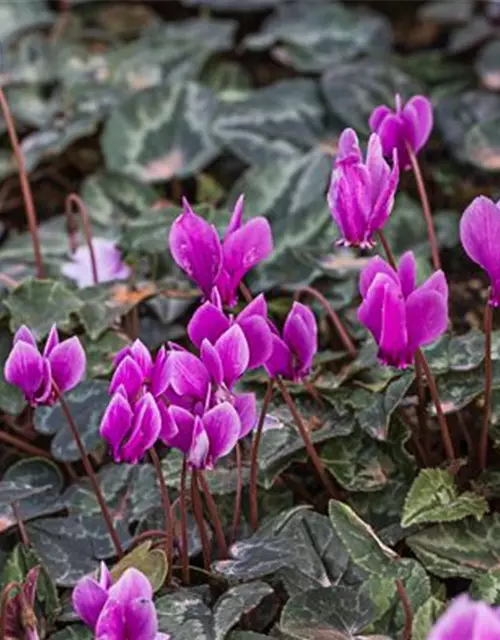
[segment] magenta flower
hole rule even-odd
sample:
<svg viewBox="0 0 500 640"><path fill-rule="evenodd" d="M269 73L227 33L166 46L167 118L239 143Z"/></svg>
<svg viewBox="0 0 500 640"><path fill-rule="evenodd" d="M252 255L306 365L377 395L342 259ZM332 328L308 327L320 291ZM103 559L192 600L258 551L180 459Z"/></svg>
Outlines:
<svg viewBox="0 0 500 640"><path fill-rule="evenodd" d="M158 626L157 615L153 601L153 592L150 582L141 572L134 568L130 568L125 571L115 584L112 584L112 578L105 564L102 563L99 581L90 576L83 577L75 587L72 595L73 607L76 613L90 629L94 632L96 640L127 640L134 638L145 640L168 640L170 636L158 632Z"/></svg>
<svg viewBox="0 0 500 640"><path fill-rule="evenodd" d="M265 367L271 377L281 376L292 381L300 381L309 373L314 356L317 350L317 325L314 315L310 309L301 303L295 302L292 307L285 321L281 337L276 329L272 335L273 347L271 355L266 362Z"/></svg>
<svg viewBox="0 0 500 640"><path fill-rule="evenodd" d="M462 244L469 257L486 271L489 277L491 284L490 304L495 307L500 306L500 203L495 204L491 199L481 196L474 199L462 216L460 223L460 236Z"/></svg>
<svg viewBox="0 0 500 640"><path fill-rule="evenodd" d="M96 263L98 282L100 283L117 280L123 280L129 278L131 274L131 268L122 261L121 254L114 241L96 237L92 239L92 245ZM71 261L64 263L61 268L63 275L76 282L78 287L82 288L94 285L90 249L86 246L80 246L71 257Z"/></svg>
<svg viewBox="0 0 500 640"><path fill-rule="evenodd" d="M393 151L393 166L392 170L384 159L379 135L374 134L370 136L365 163L360 150L358 139L354 129L345 129L339 140L339 148L328 192L328 203L333 218L338 227L342 237L337 243L346 246L357 246L370 249L374 244L373 236L384 225L392 210L399 179L397 152Z"/></svg>
<svg viewBox="0 0 500 640"><path fill-rule="evenodd" d="M360 291L363 301L358 310L358 319L371 332L379 347L378 357L383 363L400 368L404 368L412 364L416 350L420 347L434 342L446 330L448 315L448 287L444 273L438 270L426 281L416 289L416 264L413 252L407 252L401 258L397 272L380 257L371 259L361 273L360 284Z"/></svg>
<svg viewBox="0 0 500 640"><path fill-rule="evenodd" d="M483 602L475 602L468 595L464 594L456 598L432 628L427 640L500 640L500 614L499 610Z"/></svg>
<svg viewBox="0 0 500 640"><path fill-rule="evenodd" d="M243 196L239 197L222 242L220 240L215 227L194 213L186 199L183 200L184 212L174 222L169 233L169 247L175 262L200 288L205 298L209 299L213 288L216 287L224 304L231 306L237 303L237 289L244 276L255 266L270 255L273 247L271 228L265 217L256 217L242 225L243 205Z"/></svg>
<svg viewBox="0 0 500 640"><path fill-rule="evenodd" d="M428 140L433 126L433 117L432 104L426 97L418 95L413 97L403 106L399 95L395 96L396 112L384 105L375 108L370 117L369 122L370 129L380 136L384 155L391 156L396 149L401 170L412 167L407 145L416 155Z"/></svg>
<svg viewBox="0 0 500 640"><path fill-rule="evenodd" d="M206 301L193 315L188 325L188 334L194 345L200 348L205 338L213 345L232 325L237 324L241 329L248 345L249 354L248 369L253 369L263 365L272 353L272 332L267 316L267 303L262 293L250 303L235 318L226 316L223 311L220 297L216 290L212 295L212 301Z"/></svg>
<svg viewBox="0 0 500 640"><path fill-rule="evenodd" d="M75 337L60 342L56 326L52 325L42 354L40 354L33 334L24 324L18 330L14 336L12 349L5 364L4 373L6 380L22 390L28 402L33 406L54 404L57 399L58 392L65 392L74 388L83 378L86 366L86 356L79 340Z"/></svg>

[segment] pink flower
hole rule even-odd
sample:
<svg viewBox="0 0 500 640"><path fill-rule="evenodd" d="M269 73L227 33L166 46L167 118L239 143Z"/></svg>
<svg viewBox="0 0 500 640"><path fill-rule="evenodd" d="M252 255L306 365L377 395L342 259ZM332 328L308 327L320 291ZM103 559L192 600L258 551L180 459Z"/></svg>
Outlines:
<svg viewBox="0 0 500 640"><path fill-rule="evenodd" d="M92 246L96 262L98 281L100 283L117 280L123 280L129 278L131 274L131 268L123 262L121 254L114 241L96 237L92 239ZM86 246L80 246L71 257L71 261L63 264L61 268L61 273L70 279L75 281L78 287L82 288L94 285L90 249Z"/></svg>
<svg viewBox="0 0 500 640"><path fill-rule="evenodd" d="M433 119L432 104L426 97L418 95L413 97L403 106L399 95L396 95L395 101L396 105L396 112L384 105L375 108L370 117L369 122L370 129L379 135L385 156L390 156L397 150L400 169L409 169L411 165L407 144L416 155L429 139L433 125Z"/></svg>
<svg viewBox="0 0 500 640"><path fill-rule="evenodd" d="M483 602L475 602L467 595L462 595L455 599L431 630L427 640L500 640L500 615L499 610Z"/></svg>
<svg viewBox="0 0 500 640"><path fill-rule="evenodd" d="M9 383L19 387L23 392L27 400L32 406L43 405L51 405L56 402L58 392L65 392L74 388L83 378L86 366L86 355L77 336L60 342L55 324L51 328L42 354L40 354L33 333L24 325L19 328L14 337L13 347L6 361L4 371L5 378Z"/></svg>
<svg viewBox="0 0 500 640"><path fill-rule="evenodd" d="M432 343L446 330L448 317L448 287L444 273L438 270L426 281L416 289L416 264L413 252L407 252L401 258L397 272L380 257L371 259L361 273L360 284L360 292L364 300L358 310L358 319L371 332L379 347L379 358L385 364L403 368L412 364L416 350L421 346Z"/></svg>
<svg viewBox="0 0 500 640"><path fill-rule="evenodd" d="M347 246L357 246L368 249L374 245L373 235L383 227L392 210L399 179L399 172L396 150L393 154L393 166L392 170L383 157L381 144L378 135L374 134L370 137L365 163L360 150L357 136L353 129L345 129L339 139L339 149L331 179L328 195L328 202L332 216L342 236L338 243Z"/></svg>

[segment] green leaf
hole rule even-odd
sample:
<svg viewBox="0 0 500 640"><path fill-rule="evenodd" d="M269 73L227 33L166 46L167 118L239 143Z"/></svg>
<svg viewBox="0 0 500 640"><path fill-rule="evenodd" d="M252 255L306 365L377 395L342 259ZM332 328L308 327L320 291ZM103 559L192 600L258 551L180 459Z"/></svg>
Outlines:
<svg viewBox="0 0 500 640"><path fill-rule="evenodd" d="M271 53L276 60L293 68L298 71L313 72L334 66L341 66L347 62L363 54L377 54L387 51L390 47L392 38L390 26L385 18L369 10L351 10L339 4L322 1L317 1L312 4L308 2L284 3L279 5L277 11L265 21L260 34L246 36L245 44L248 49L256 51L272 48Z"/></svg>
<svg viewBox="0 0 500 640"><path fill-rule="evenodd" d="M70 326L71 314L77 313L84 303L72 291L59 282L48 280L40 280L30 279L23 282L10 293L4 302L11 314L10 325L11 330L15 331L23 324L27 325L34 333L39 340L45 338L54 323L63 330L69 330Z"/></svg>
<svg viewBox="0 0 500 640"><path fill-rule="evenodd" d="M430 631L436 621L444 611L446 607L442 601L433 596L431 596L422 606L418 608L414 615L412 627L412 640L427 640Z"/></svg>
<svg viewBox="0 0 500 640"><path fill-rule="evenodd" d="M280 622L280 630L287 638L301 640L320 640L331 637L340 640L349 640L359 635L372 621L373 609L369 598L359 593L356 589L342 586L332 586L312 589L292 597L286 604L283 610Z"/></svg>
<svg viewBox="0 0 500 640"><path fill-rule="evenodd" d="M195 83L183 83L165 87L155 87L135 94L113 112L105 125L101 141L107 168L113 171L121 171L135 178L151 182L164 181L174 177L186 178L200 171L218 155L219 147L212 135L211 128L217 105L217 98L210 90Z"/></svg>
<svg viewBox="0 0 500 640"><path fill-rule="evenodd" d="M164 549L151 549L152 541L147 541L135 547L130 553L129 553L122 558L111 570L111 574L114 582L116 582L128 568L136 568L147 577L152 586L153 592L157 592L163 585L165 581L168 567Z"/></svg>
<svg viewBox="0 0 500 640"><path fill-rule="evenodd" d="M273 590L267 583L257 581L235 586L229 589L217 602L213 611L213 624L215 640L224 640L231 629L244 617L248 625L249 618L256 619L259 615L259 608L264 610L266 617L259 620L259 628L265 628L273 619L277 609L278 602ZM270 609L269 605L262 607L263 602L275 599L275 607Z"/></svg>
<svg viewBox="0 0 500 640"><path fill-rule="evenodd" d="M402 526L407 527L417 524L427 523L450 522L456 521L472 515L479 520L488 512L488 504L484 498L471 492L464 492L459 495L453 478L447 470L433 469L422 469L413 484L406 498L402 518Z"/></svg>
<svg viewBox="0 0 500 640"><path fill-rule="evenodd" d="M87 359L87 373L89 377L104 377L110 375L113 369L113 360L115 355L128 344L128 340L124 337L112 331L106 331L98 340L94 341L87 336L82 336L81 343L85 350Z"/></svg>
<svg viewBox="0 0 500 640"><path fill-rule="evenodd" d="M232 559L215 562L215 569L230 580L247 581L272 575L281 580L289 594L300 593L317 587L336 584L347 568L347 555L326 517L299 506L265 520L253 536L234 545L231 550Z"/></svg>
<svg viewBox="0 0 500 640"><path fill-rule="evenodd" d="M0 3L0 41L5 45L7 41L15 36L19 33L30 29L48 27L54 22L54 15L49 11L47 2L44 0L24 0L20 3Z"/></svg>
<svg viewBox="0 0 500 640"><path fill-rule="evenodd" d="M479 522L473 518L468 518L459 522L434 525L407 537L405 541L429 572L443 578L462 577L468 579L473 579L483 575L487 571L497 567L500 548L499 542L500 536L500 517L496 514L485 517Z"/></svg>
<svg viewBox="0 0 500 640"><path fill-rule="evenodd" d="M324 109L320 101L316 85L312 80L302 79L293 79L280 82L248 93L237 101L222 104L218 111L213 130L215 138L245 163L262 165L277 160L288 159L308 150L318 142L323 131L322 119Z"/></svg>
<svg viewBox="0 0 500 640"><path fill-rule="evenodd" d="M170 634L177 640L214 640L212 628L212 613L199 594L191 590L181 588L156 600L155 604L158 617L159 631Z"/></svg>
<svg viewBox="0 0 500 640"><path fill-rule="evenodd" d="M182 4L189 7L205 7L216 10L236 12L257 11L270 8L275 6L284 0L181 0Z"/></svg>
<svg viewBox="0 0 500 640"><path fill-rule="evenodd" d="M22 392L18 387L10 384L5 380L4 369L5 363L13 345L11 334L3 330L0 334L0 409L11 415L18 415L26 405L26 401Z"/></svg>
<svg viewBox="0 0 500 640"><path fill-rule="evenodd" d="M494 568L480 575L472 581L470 588L471 597L476 600L481 600L491 605L500 605L500 569Z"/></svg>
<svg viewBox="0 0 500 640"><path fill-rule="evenodd" d="M85 627L81 625L71 625L49 636L49 640L92 640L93 635L91 631Z"/></svg>
<svg viewBox="0 0 500 640"><path fill-rule="evenodd" d="M1 584L5 587L9 582L13 581L21 583L26 577L30 569L40 566L40 571L37 582L36 591L36 602L43 613L44 619L50 624L54 622L57 618L59 613L60 607L59 599L56 586L52 581L51 577L45 566L41 562L35 551L20 544L18 544L10 554L5 564L2 574Z"/></svg>
<svg viewBox="0 0 500 640"><path fill-rule="evenodd" d="M109 402L108 383L100 380L90 380L82 383L65 395L65 401L74 420L85 448L89 452L96 448L100 441L99 429L100 421ZM56 459L65 462L73 462L81 459L77 445L69 428L67 419L59 403L50 407L38 407L35 412L35 430L45 435L54 435L51 445L51 452Z"/></svg>

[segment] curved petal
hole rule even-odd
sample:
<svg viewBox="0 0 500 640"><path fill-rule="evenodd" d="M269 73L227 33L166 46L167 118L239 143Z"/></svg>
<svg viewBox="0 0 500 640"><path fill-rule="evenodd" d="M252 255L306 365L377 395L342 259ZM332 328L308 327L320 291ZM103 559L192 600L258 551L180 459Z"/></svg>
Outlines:
<svg viewBox="0 0 500 640"><path fill-rule="evenodd" d="M234 405L239 417L241 425L239 435L240 440L253 430L256 425L257 419L257 412L256 397L254 393L245 393L234 396Z"/></svg>
<svg viewBox="0 0 500 640"><path fill-rule="evenodd" d="M446 302L444 297L435 291L419 289L411 294L406 301L407 315L408 339L409 345L412 351L416 350L418 347L432 343L446 331L448 320L448 311Z"/></svg>
<svg viewBox="0 0 500 640"><path fill-rule="evenodd" d="M48 357L53 350L60 343L57 328L55 324L53 324L48 335L43 352L43 357Z"/></svg>
<svg viewBox="0 0 500 640"><path fill-rule="evenodd" d="M398 268L398 274L403 295L406 299L414 290L416 285L416 261L413 252L408 251L400 258Z"/></svg>
<svg viewBox="0 0 500 640"><path fill-rule="evenodd" d="M315 317L312 311L306 306L298 302L294 302L291 310L286 319L283 330L283 338L300 363L300 370L308 371L311 366L313 358L317 350L317 325Z"/></svg>
<svg viewBox="0 0 500 640"><path fill-rule="evenodd" d="M448 304L448 300L449 292L448 286L445 274L442 270L438 270L423 283L417 290L422 291L429 290L434 291L441 295L445 301L446 306Z"/></svg>
<svg viewBox="0 0 500 640"><path fill-rule="evenodd" d="M393 166L386 180L379 185L377 193L374 199L372 211L368 221L368 230L367 237L369 237L382 228L393 209L396 192L398 187L399 177L399 168L398 153L396 149L393 152Z"/></svg>
<svg viewBox="0 0 500 640"><path fill-rule="evenodd" d="M43 365L42 382L40 386L32 400L32 404L37 405L52 404L55 400L55 396L53 393L53 384L50 364L47 359L43 359Z"/></svg>
<svg viewBox="0 0 500 640"><path fill-rule="evenodd" d="M248 345L249 352L248 369L253 369L263 365L271 355L272 349L272 335L270 327L267 320L258 315L236 320L242 330Z"/></svg>
<svg viewBox="0 0 500 640"><path fill-rule="evenodd" d="M135 407L131 433L129 437L122 447L122 456L124 460L133 464L137 463L152 446L154 445L158 438L162 427L162 418L157 404L151 393L146 393L139 401Z"/></svg>
<svg viewBox="0 0 500 640"><path fill-rule="evenodd" d="M221 386L224 376L223 364L216 349L208 340L204 340L201 346L200 355L202 361L210 374L210 375L214 383Z"/></svg>
<svg viewBox="0 0 500 640"><path fill-rule="evenodd" d="M4 368L5 379L11 384L20 388L28 399L32 399L41 386L44 379L44 361L37 348L26 342L22 341L18 341L14 346L7 359Z"/></svg>
<svg viewBox="0 0 500 640"><path fill-rule="evenodd" d="M77 583L72 593L72 601L73 609L83 622L93 630L95 630L98 619L108 598L108 594L107 589L102 586L92 577L86 576Z"/></svg>
<svg viewBox="0 0 500 640"><path fill-rule="evenodd" d="M75 336L60 343L52 349L48 358L50 364L53 381L61 392L69 391L77 385L83 378L85 374L86 364L86 357L85 352L78 338Z"/></svg>
<svg viewBox="0 0 500 640"><path fill-rule="evenodd" d="M334 170L328 194L328 201L331 213L341 232L346 244L357 246L363 243L365 239L368 219L371 211L372 193L371 179L367 167L361 163L351 164L345 163Z"/></svg>
<svg viewBox="0 0 500 640"><path fill-rule="evenodd" d="M202 469L211 466L211 461L209 460L210 442L203 423L199 417L195 417L194 426L192 434L192 441L191 441L187 457L189 464L196 469Z"/></svg>
<svg viewBox="0 0 500 640"><path fill-rule="evenodd" d="M215 464L218 459L228 454L234 447L240 436L241 424L238 414L234 407L227 401L216 406L205 413L202 419L203 423L209 442L209 449L211 461Z"/></svg>
<svg viewBox="0 0 500 640"><path fill-rule="evenodd" d="M186 455L189 451L193 438L194 423L195 421L194 416L187 410L181 407L175 406L171 406L168 411L177 428L177 432L174 436L170 438L167 444L172 447L176 448Z"/></svg>
<svg viewBox="0 0 500 640"><path fill-rule="evenodd" d="M376 276L380 274L385 274L391 278L395 283L399 283L398 276L392 267L380 257L377 256L369 260L369 261L364 268L361 273L359 287L361 296L365 298L371 285Z"/></svg>
<svg viewBox="0 0 500 640"><path fill-rule="evenodd" d="M215 348L220 358L222 365L225 385L230 389L236 380L241 377L246 370L248 366L250 354L249 347L244 334L240 326L236 323L218 339L215 345Z"/></svg>
<svg viewBox="0 0 500 640"><path fill-rule="evenodd" d="M382 144L380 138L377 133L372 133L369 139L367 148L366 163L370 176L372 187L373 202L375 202L378 196L384 187L390 175L390 168L387 162L385 161L382 149Z"/></svg>
<svg viewBox="0 0 500 640"><path fill-rule="evenodd" d="M273 378L280 376L289 379L293 378L292 358L292 354L286 343L277 335L272 335L272 351L270 356L266 362L265 367L270 377Z"/></svg>
<svg viewBox="0 0 500 640"><path fill-rule="evenodd" d="M219 337L229 328L230 322L221 309L208 301L196 310L188 324L187 330L190 339L195 346L199 348L204 339L208 339L210 343L214 344Z"/></svg>
<svg viewBox="0 0 500 640"><path fill-rule="evenodd" d="M123 441L127 436L132 426L133 412L127 400L122 393L116 393L112 398L102 418L99 431L102 438L108 442L112 450L115 461L119 462L122 458L121 449L121 445Z"/></svg>
<svg viewBox="0 0 500 640"><path fill-rule="evenodd" d="M469 257L487 271L491 280L495 282L500 276L500 253L497 249L500 245L500 208L491 200L483 196L479 196L469 205L462 216L460 223L460 238L463 246Z"/></svg>
<svg viewBox="0 0 500 640"><path fill-rule="evenodd" d="M237 318L237 322L241 324L241 321L255 316L259 316L266 319L268 314L267 307L267 302L264 294L262 293L255 298L238 314Z"/></svg>
<svg viewBox="0 0 500 640"><path fill-rule="evenodd" d="M464 594L455 599L431 630L427 640L468 640L476 638L474 634L478 611L477 606L480 603L474 603L470 597ZM496 627L493 624L491 628ZM476 636L480 638L483 636Z"/></svg>
<svg viewBox="0 0 500 640"><path fill-rule="evenodd" d="M142 372L144 377L148 377L150 376L153 363L151 355L149 351L140 339L136 339L130 347L130 355L138 365Z"/></svg>
<svg viewBox="0 0 500 640"><path fill-rule="evenodd" d="M188 395L201 399L205 399L210 382L210 378L209 373L203 363L197 357L190 353L185 351L173 351L169 353L166 366L169 383L176 394L181 396Z"/></svg>
<svg viewBox="0 0 500 640"><path fill-rule="evenodd" d="M382 123L389 115L393 115L394 113L388 106L384 105L380 105L373 110L369 118L369 126L371 131L378 133L380 127Z"/></svg>
<svg viewBox="0 0 500 640"><path fill-rule="evenodd" d="M142 598L151 600L153 596L153 592L151 584L147 577L137 569L132 567L125 570L123 574L111 588L108 593L109 597L120 602L129 602L138 598Z"/></svg>
<svg viewBox="0 0 500 640"><path fill-rule="evenodd" d="M374 280L361 304L358 309L357 314L358 319L362 325L366 327L371 333L378 345L380 340L382 329L382 310L386 279L391 279L384 274L379 274Z"/></svg>
<svg viewBox="0 0 500 640"><path fill-rule="evenodd" d="M132 355L127 355L120 363L115 371L111 380L108 392L111 394L115 393L120 386L123 386L127 394L128 398L133 402L141 389L144 382L144 376L139 366L131 356Z"/></svg>
<svg viewBox="0 0 500 640"><path fill-rule="evenodd" d="M429 139L433 126L433 113L432 104L429 99L420 95L418 95L411 98L406 104L402 111L402 115L408 128L407 129L409 140L415 152L419 151ZM411 129L411 136L409 130L409 129Z"/></svg>
<svg viewBox="0 0 500 640"><path fill-rule="evenodd" d="M212 289L220 272L222 264L222 247L215 227L193 212L188 202L184 199L184 212L172 225L169 236L169 246L174 260L181 269L193 280L198 284L205 296L209 297Z"/></svg>
<svg viewBox="0 0 500 640"><path fill-rule="evenodd" d="M108 598L98 619L95 630L95 640L124 640L127 636L123 603L113 598Z"/></svg>
<svg viewBox="0 0 500 640"><path fill-rule="evenodd" d="M14 335L13 340L13 345L20 341L29 344L37 349L37 344L34 336L30 329L25 325L21 325Z"/></svg>
<svg viewBox="0 0 500 640"><path fill-rule="evenodd" d="M392 156L393 150L400 148L402 135L401 134L401 125L400 118L393 113L389 113L381 122L377 131L381 141L384 155L388 157Z"/></svg>
<svg viewBox="0 0 500 640"><path fill-rule="evenodd" d="M408 348L407 317L404 299L400 290L396 285L391 282L387 281L384 286L384 294L382 304L381 331L379 343L379 357L383 363L402 368L409 364L408 357Z"/></svg>
<svg viewBox="0 0 500 640"><path fill-rule="evenodd" d="M155 640L158 630L158 626L157 615L154 603L151 599L141 598L125 602L124 611L127 634L127 638L132 638L144 640Z"/></svg>
<svg viewBox="0 0 500 640"><path fill-rule="evenodd" d="M151 377L151 392L155 398L156 397L164 393L168 386L167 355L165 348L161 346L157 353L152 370Z"/></svg>
<svg viewBox="0 0 500 640"><path fill-rule="evenodd" d="M341 134L338 141L338 148L335 162L338 164L346 161L351 162L362 162L362 155L360 150L358 137L355 131L351 128L346 128Z"/></svg>
<svg viewBox="0 0 500 640"><path fill-rule="evenodd" d="M173 442L178 434L178 428L169 409L164 402L160 400L158 403L158 408L160 412L161 420L161 428L158 438L165 444L170 447L174 446Z"/></svg>
<svg viewBox="0 0 500 640"><path fill-rule="evenodd" d="M241 228L244 208L244 194L241 194L238 198L234 207L228 227L226 231L225 237L236 231Z"/></svg>

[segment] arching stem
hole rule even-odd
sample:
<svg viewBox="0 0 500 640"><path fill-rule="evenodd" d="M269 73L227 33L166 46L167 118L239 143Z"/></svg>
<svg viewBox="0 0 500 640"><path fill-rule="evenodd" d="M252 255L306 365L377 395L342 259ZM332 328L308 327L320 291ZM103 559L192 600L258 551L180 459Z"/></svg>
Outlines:
<svg viewBox="0 0 500 640"><path fill-rule="evenodd" d="M69 194L66 199L66 213L68 220L68 224L71 226L73 214L73 206L75 207L80 217L86 241L90 256L93 281L94 285L99 284L97 265L92 239L92 231L91 224L86 207L82 199L76 194ZM70 243L72 244L71 235L70 237Z"/></svg>
<svg viewBox="0 0 500 640"><path fill-rule="evenodd" d="M167 486L162 472L160 460L153 446L149 451L150 457L156 472L165 520L165 551L167 563L167 570L166 585L170 584L172 574L173 558L173 540L174 536L173 525L173 516L171 504Z"/></svg>
<svg viewBox="0 0 500 640"><path fill-rule="evenodd" d="M197 475L205 498L207 507L211 522L214 528L218 549L219 559L224 559L228 557L228 550L218 510L215 502L211 493L207 482L202 472L200 470Z"/></svg>
<svg viewBox="0 0 500 640"><path fill-rule="evenodd" d="M184 456L181 473L180 488L180 512L181 534L181 555L182 577L183 582L186 586L190 584L190 571L189 566L188 543L187 520L187 507L186 492L187 470L187 461Z"/></svg>
<svg viewBox="0 0 500 640"><path fill-rule="evenodd" d="M391 250L390 246L383 232L381 230L378 232L378 236L382 245L388 261L393 269L397 270L396 262Z"/></svg>
<svg viewBox="0 0 500 640"><path fill-rule="evenodd" d="M198 473L196 469L193 469L191 477L191 501L200 536L202 547L202 551L204 563L204 567L206 571L210 571L211 560L210 543L208 538L203 515L203 507L199 490L198 481Z"/></svg>
<svg viewBox="0 0 500 640"><path fill-rule="evenodd" d="M230 538L231 544L236 537L239 525L241 514L241 504L243 488L243 472L242 463L241 446L239 442L237 442L235 448L237 475L237 484L234 505L234 511L232 524Z"/></svg>
<svg viewBox="0 0 500 640"><path fill-rule="evenodd" d="M404 619L403 640L411 640L412 636L413 616L411 605L402 580L397 578L396 582L396 586L399 597L400 597L404 612Z"/></svg>
<svg viewBox="0 0 500 640"><path fill-rule="evenodd" d="M479 464L481 471L486 468L488 444L488 433L491 414L492 394L492 370L491 347L492 335L493 309L490 303L489 295L485 306L484 317L485 349L485 387L484 412L482 428L479 445Z"/></svg>

